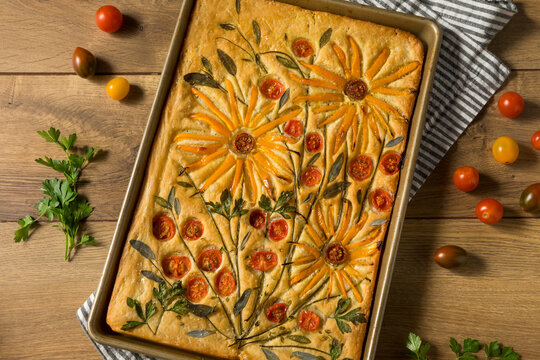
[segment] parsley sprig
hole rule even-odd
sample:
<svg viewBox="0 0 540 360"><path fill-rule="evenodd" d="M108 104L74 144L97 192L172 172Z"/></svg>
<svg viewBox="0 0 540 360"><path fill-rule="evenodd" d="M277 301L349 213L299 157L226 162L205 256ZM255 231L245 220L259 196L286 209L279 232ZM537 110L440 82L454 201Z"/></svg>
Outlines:
<svg viewBox="0 0 540 360"><path fill-rule="evenodd" d="M347 323L350 322L355 325L359 325L361 323L366 323L367 321L364 314L360 312L360 308L353 309L346 313L351 304L351 299L349 298L346 299L340 298L335 311L333 317L336 321L337 325L339 329L342 333L349 333L352 331L351 326Z"/></svg>
<svg viewBox="0 0 540 360"><path fill-rule="evenodd" d="M233 218L237 216L241 216L247 213L248 209L244 209L245 201L241 198L235 200L234 205L231 212L232 195L229 189L225 189L221 194L220 198L220 202L215 202L210 201L206 202L206 206L207 205L210 212L218 214L224 217L229 221Z"/></svg>
<svg viewBox="0 0 540 360"><path fill-rule="evenodd" d="M65 235L66 241L64 260L69 260L73 249L83 245L98 245L93 237L87 234L82 235L77 242L77 237L81 221L90 216L94 209L88 202L77 193L77 184L82 171L95 154L98 148L88 148L83 156L78 155L72 151L78 136L74 133L66 137L60 135L60 131L52 127L47 131L38 131L39 135L49 142L57 144L66 154L68 160L54 160L47 156L34 160L39 163L64 174L65 179L60 180L56 178L44 180L41 186L42 192L46 195L34 206L40 214L36 219L29 215L18 220L19 227L14 233L14 242L26 241L29 236L29 230L40 218L44 216L51 221L55 218L60 222L58 226Z"/></svg>
<svg viewBox="0 0 540 360"><path fill-rule="evenodd" d="M265 195L262 195L259 201L259 206L268 212L267 217L268 218L274 213L280 214L283 218L288 219L292 217L286 213L294 213L297 209L293 206L287 203L292 199L294 195L293 191L283 191L276 202L272 207L272 200Z"/></svg>

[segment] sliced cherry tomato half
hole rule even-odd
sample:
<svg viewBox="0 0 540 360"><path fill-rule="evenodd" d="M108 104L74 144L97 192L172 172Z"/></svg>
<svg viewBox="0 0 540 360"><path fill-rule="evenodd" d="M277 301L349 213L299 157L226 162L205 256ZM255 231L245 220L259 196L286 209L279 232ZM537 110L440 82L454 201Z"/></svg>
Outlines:
<svg viewBox="0 0 540 360"><path fill-rule="evenodd" d="M497 139L493 144L492 148L492 152L495 159L497 161L504 164L508 164L512 163L516 161L519 155L519 147L516 141L512 138L508 136L502 136Z"/></svg>
<svg viewBox="0 0 540 360"><path fill-rule="evenodd" d="M322 178L322 174L320 170L314 166L310 166L303 171L301 175L301 182L304 186L308 187L312 187L317 185L321 182Z"/></svg>
<svg viewBox="0 0 540 360"><path fill-rule="evenodd" d="M371 158L365 155L359 155L352 160L349 166L349 175L353 178L358 181L362 181L367 179L371 175L373 168L373 162Z"/></svg>
<svg viewBox="0 0 540 360"><path fill-rule="evenodd" d="M99 8L95 15L95 20L96 24L101 30L106 32L111 33L118 31L121 27L123 22L123 18L122 13L115 7L110 5L106 5Z"/></svg>
<svg viewBox="0 0 540 360"><path fill-rule="evenodd" d="M532 212L540 212L540 183L536 183L527 187L522 193L520 199L520 204L521 208L525 211Z"/></svg>
<svg viewBox="0 0 540 360"><path fill-rule="evenodd" d="M264 227L266 222L266 214L263 210L256 209L251 212L249 218L249 222L251 226L257 229L260 229Z"/></svg>
<svg viewBox="0 0 540 360"><path fill-rule="evenodd" d="M198 302L204 299L208 292L208 288L206 283L204 279L200 276L196 276L188 280L186 292L186 297L192 302Z"/></svg>
<svg viewBox="0 0 540 360"><path fill-rule="evenodd" d="M469 166L463 166L456 169L453 175L453 181L456 187L460 190L465 192L469 192L473 190L478 186L479 182L479 174L477 170L473 167Z"/></svg>
<svg viewBox="0 0 540 360"><path fill-rule="evenodd" d="M204 227L201 221L196 218L192 218L185 223L182 228L182 236L187 239L190 240L197 240L201 238L204 232Z"/></svg>
<svg viewBox="0 0 540 360"><path fill-rule="evenodd" d="M477 204L476 209L476 215L478 219L482 222L486 224L490 224L491 225L496 224L502 219L503 215L503 207L500 202L494 199L484 199Z"/></svg>
<svg viewBox="0 0 540 360"><path fill-rule="evenodd" d="M288 231L289 227L287 221L284 219L278 219L269 223L268 230L268 236L271 240L276 241L280 241L286 238L288 234Z"/></svg>
<svg viewBox="0 0 540 360"><path fill-rule="evenodd" d="M271 78L264 81L259 87L259 89L263 96L269 99L276 100L280 98L285 91L285 87L280 81L276 79Z"/></svg>
<svg viewBox="0 0 540 360"><path fill-rule="evenodd" d="M232 273L229 269L223 269L218 272L215 281L215 286L216 290L220 295L225 296L230 296L236 288L236 282L234 277Z"/></svg>
<svg viewBox="0 0 540 360"><path fill-rule="evenodd" d="M308 40L304 39L297 39L293 42L292 47L294 54L298 57L302 57L302 58L311 56L314 52L314 49L312 45Z"/></svg>
<svg viewBox="0 0 540 360"><path fill-rule="evenodd" d="M222 256L218 249L209 249L204 251L198 256L197 261L198 266L200 270L205 271L215 272L221 265L222 261Z"/></svg>
<svg viewBox="0 0 540 360"><path fill-rule="evenodd" d="M283 321L287 318L287 312L288 306L284 303L277 303L272 305L268 308L266 312L266 316L269 321L277 323L281 323Z"/></svg>
<svg viewBox="0 0 540 360"><path fill-rule="evenodd" d="M320 322L320 318L317 314L312 311L307 310L303 310L300 314L298 322L300 327L305 330L308 331L315 331L318 329Z"/></svg>
<svg viewBox="0 0 540 360"><path fill-rule="evenodd" d="M370 196L372 206L376 211L381 212L385 212L391 209L393 204L392 196L385 190L380 188L372 192Z"/></svg>
<svg viewBox="0 0 540 360"><path fill-rule="evenodd" d="M507 92L500 97L498 103L498 108L502 115L509 118L515 118L521 114L524 108L524 101L522 97L518 93L514 92Z"/></svg>
<svg viewBox="0 0 540 360"><path fill-rule="evenodd" d="M277 265L278 257L274 252L267 250L263 250L255 252L251 255L249 263L251 267L255 270L262 271L267 271L273 268Z"/></svg>
<svg viewBox="0 0 540 360"><path fill-rule="evenodd" d="M324 142L322 137L320 134L312 132L313 133L308 133L306 136L305 142L306 150L311 153L318 153L322 151Z"/></svg>
<svg viewBox="0 0 540 360"><path fill-rule="evenodd" d="M191 262L189 258L185 256L169 256L171 257L166 257L162 259L162 267L164 272L166 276L173 278L181 279L190 271L191 267Z"/></svg>
<svg viewBox="0 0 540 360"><path fill-rule="evenodd" d="M288 135L296 139L300 137L303 133L303 123L299 120L295 119L291 119L285 124L284 128L284 132Z"/></svg>
<svg viewBox="0 0 540 360"><path fill-rule="evenodd" d="M163 215L156 215L152 221L152 228L153 234L158 240L165 241L169 240L175 235L176 231L174 221L170 217Z"/></svg>
<svg viewBox="0 0 540 360"><path fill-rule="evenodd" d="M540 150L540 131L538 131L534 133L531 139L531 142L534 148L538 150Z"/></svg>
<svg viewBox="0 0 540 360"><path fill-rule="evenodd" d="M381 163L380 167L383 173L387 175L393 175L397 173L400 169L401 161L401 157L398 153L394 152L389 152L383 156L380 162Z"/></svg>

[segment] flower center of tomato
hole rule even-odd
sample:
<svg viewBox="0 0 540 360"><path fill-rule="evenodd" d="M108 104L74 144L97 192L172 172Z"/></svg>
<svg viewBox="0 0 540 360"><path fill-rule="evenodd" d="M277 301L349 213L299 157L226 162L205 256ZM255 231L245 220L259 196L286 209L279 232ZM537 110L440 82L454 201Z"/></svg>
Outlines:
<svg viewBox="0 0 540 360"><path fill-rule="evenodd" d="M347 82L344 87L344 93L352 100L362 100L367 96L368 87L365 82L359 79L352 79Z"/></svg>
<svg viewBox="0 0 540 360"><path fill-rule="evenodd" d="M234 137L233 144L233 148L235 152L239 154L244 155L248 154L253 151L256 142L254 137L248 133L242 132L243 133L239 133Z"/></svg>
<svg viewBox="0 0 540 360"><path fill-rule="evenodd" d="M326 248L324 253L325 255L325 260L329 263L333 265L338 265L342 264L347 260L349 253L347 249L342 245L338 243L334 242L329 244Z"/></svg>

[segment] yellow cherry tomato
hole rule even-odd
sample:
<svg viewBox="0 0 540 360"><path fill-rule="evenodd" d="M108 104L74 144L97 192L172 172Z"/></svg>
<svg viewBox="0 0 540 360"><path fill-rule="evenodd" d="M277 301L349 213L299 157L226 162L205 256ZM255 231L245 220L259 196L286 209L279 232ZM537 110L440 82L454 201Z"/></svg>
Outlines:
<svg viewBox="0 0 540 360"><path fill-rule="evenodd" d="M519 147L516 141L512 138L508 136L499 137L493 144L492 151L495 160L504 164L509 164L514 162L517 160L519 153Z"/></svg>
<svg viewBox="0 0 540 360"><path fill-rule="evenodd" d="M115 100L121 100L125 98L128 94L130 89L130 84L125 78L121 77L116 77L108 82L106 89L107 95L111 98Z"/></svg>

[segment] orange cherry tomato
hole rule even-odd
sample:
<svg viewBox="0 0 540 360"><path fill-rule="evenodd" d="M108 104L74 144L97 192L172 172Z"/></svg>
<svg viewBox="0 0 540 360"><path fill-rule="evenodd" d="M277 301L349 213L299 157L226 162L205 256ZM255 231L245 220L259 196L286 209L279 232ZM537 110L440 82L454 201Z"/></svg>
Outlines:
<svg viewBox="0 0 540 360"><path fill-rule="evenodd" d="M367 179L371 175L373 168L373 162L369 156L363 155L359 155L353 159L350 163L349 168L349 175L353 178L358 181L362 181Z"/></svg>
<svg viewBox="0 0 540 360"><path fill-rule="evenodd" d="M95 20L96 24L101 30L106 32L111 33L115 32L121 28L123 21L123 17L121 12L115 7L110 5L106 5L99 8L95 15Z"/></svg>
<svg viewBox="0 0 540 360"><path fill-rule="evenodd" d="M540 131L538 131L534 133L531 139L531 142L534 148L538 150L540 150Z"/></svg>
<svg viewBox="0 0 540 360"><path fill-rule="evenodd" d="M108 96L114 100L121 100L125 98L128 94L130 89L130 84L125 78L121 77L116 77L109 81L106 86L106 92Z"/></svg>
<svg viewBox="0 0 540 360"><path fill-rule="evenodd" d="M152 221L152 228L153 234L158 240L165 241L169 240L175 235L176 231L174 221L170 217L163 215L156 215Z"/></svg>
<svg viewBox="0 0 540 360"><path fill-rule="evenodd" d="M305 142L306 150L311 153L318 153L322 151L324 142L322 137L320 134L312 132L313 133L308 133L306 136Z"/></svg>
<svg viewBox="0 0 540 360"><path fill-rule="evenodd" d="M272 240L277 242L282 240L286 238L288 234L288 229L289 227L287 221L284 219L278 219L269 223L268 230L268 237Z"/></svg>
<svg viewBox="0 0 540 360"><path fill-rule="evenodd" d="M279 99L285 91L285 87L279 80L271 78L264 81L259 87L259 89L263 96L270 99L275 100Z"/></svg>
<svg viewBox="0 0 540 360"><path fill-rule="evenodd" d="M301 175L301 182L304 186L308 187L312 187L318 185L322 179L322 175L321 171L317 168L313 166L310 166L303 171Z"/></svg>
<svg viewBox="0 0 540 360"><path fill-rule="evenodd" d="M251 255L249 263L251 267L255 270L262 271L267 271L275 267L277 264L278 259L276 254L274 252L267 250L262 250L256 252Z"/></svg>
<svg viewBox="0 0 540 360"><path fill-rule="evenodd" d="M164 272L166 276L173 278L181 279L190 271L191 267L191 263L188 257L184 256L172 256L170 257L165 257L162 261L162 267Z"/></svg>
<svg viewBox="0 0 540 360"><path fill-rule="evenodd" d="M280 323L286 319L287 315L287 305L284 303L276 303L268 308L266 312L266 316L269 321L277 323Z"/></svg>
<svg viewBox="0 0 540 360"><path fill-rule="evenodd" d="M307 57L311 56L314 52L314 49L312 45L308 40L304 39L297 39L293 42L292 47L294 54L298 57Z"/></svg>
<svg viewBox="0 0 540 360"><path fill-rule="evenodd" d="M266 213L261 210L257 209L252 211L249 217L249 222L251 226L257 229L260 229L264 227L266 222Z"/></svg>
<svg viewBox="0 0 540 360"><path fill-rule="evenodd" d="M298 322L300 327L305 330L308 331L315 331L318 329L320 322L320 317L315 313L311 311L305 310L300 313L300 314Z"/></svg>
<svg viewBox="0 0 540 360"><path fill-rule="evenodd" d="M492 148L492 152L495 159L497 161L504 164L508 164L512 163L516 161L519 155L519 147L516 141L512 138L508 136L502 136L497 139L493 144Z"/></svg>
<svg viewBox="0 0 540 360"><path fill-rule="evenodd" d="M394 152L389 152L383 156L380 162L381 163L380 167L383 173L387 175L393 175L397 173L400 169L401 161L401 157L398 153Z"/></svg>
<svg viewBox="0 0 540 360"><path fill-rule="evenodd" d="M186 297L192 302L198 302L204 299L208 292L208 288L206 283L204 279L200 276L196 276L188 280L186 292Z"/></svg>
<svg viewBox="0 0 540 360"><path fill-rule="evenodd" d="M524 101L522 97L518 93L514 92L507 92L500 97L498 103L498 108L502 115L509 118L515 118L521 114L524 108Z"/></svg>
<svg viewBox="0 0 540 360"><path fill-rule="evenodd" d="M201 221L196 218L192 218L185 223L182 228L182 237L186 238L188 240L197 240L201 238L204 232L204 227Z"/></svg>
<svg viewBox="0 0 540 360"><path fill-rule="evenodd" d="M380 188L372 192L370 197L371 203L374 209L379 212L385 212L391 209L393 204L392 196L385 190Z"/></svg>
<svg viewBox="0 0 540 360"><path fill-rule="evenodd" d="M217 275L215 281L215 286L216 290L220 295L225 296L230 296L236 288L236 282L234 277L232 273L229 269L222 269Z"/></svg>
<svg viewBox="0 0 540 360"><path fill-rule="evenodd" d="M197 263L200 270L205 271L215 272L221 265L222 261L222 256L220 252L216 249L209 249L202 252L197 259Z"/></svg>
<svg viewBox="0 0 540 360"><path fill-rule="evenodd" d="M500 202L494 199L484 199L477 204L476 209L476 215L478 219L482 222L486 224L490 224L491 225L496 224L502 219L503 215L503 207Z"/></svg>
<svg viewBox="0 0 540 360"><path fill-rule="evenodd" d="M478 186L479 182L479 174L477 170L473 167L469 166L463 166L456 169L453 175L453 181L456 187L460 190L465 192L469 192L473 190Z"/></svg>
<svg viewBox="0 0 540 360"><path fill-rule="evenodd" d="M78 76L82 78L88 78L92 77L95 73L96 67L97 62L95 57L92 53L85 49L80 47L77 47L74 52L72 58L72 64L74 69Z"/></svg>
<svg viewBox="0 0 540 360"><path fill-rule="evenodd" d="M288 135L296 139L300 137L303 133L303 124L300 120L292 119L285 124L284 128L284 132Z"/></svg>

